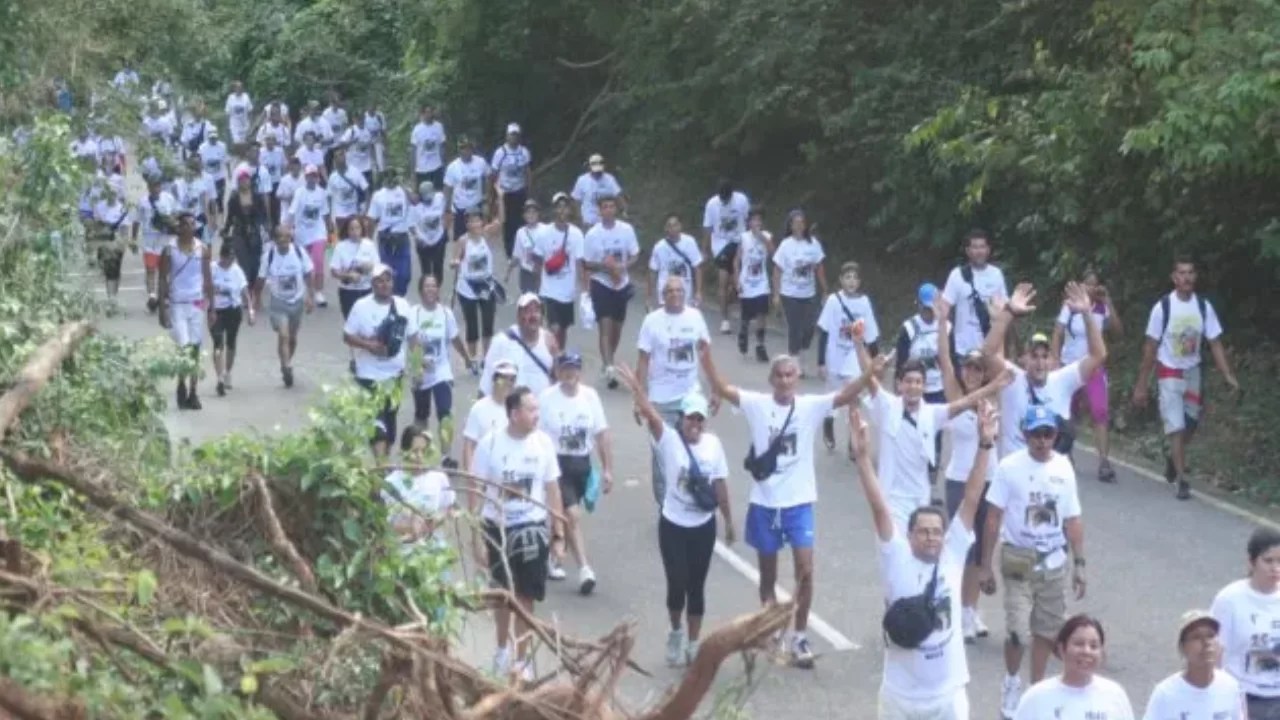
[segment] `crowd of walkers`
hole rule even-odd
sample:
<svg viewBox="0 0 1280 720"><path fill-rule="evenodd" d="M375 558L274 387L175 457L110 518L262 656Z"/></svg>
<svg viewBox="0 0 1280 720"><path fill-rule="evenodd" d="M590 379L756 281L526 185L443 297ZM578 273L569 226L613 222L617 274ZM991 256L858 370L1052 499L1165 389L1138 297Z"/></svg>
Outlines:
<svg viewBox="0 0 1280 720"><path fill-rule="evenodd" d="M569 191L535 193L533 157L513 121L488 160L467 137L452 143L433 107L424 105L409 135L408 162L399 172L390 159L386 119L375 106L350 117L340 97L308 104L295 120L278 99L260 110L237 82L224 102L229 147L200 101L179 110L164 92L148 97L136 142L101 136L86 126L71 148L95 173L80 210L111 301L117 303L122 255L142 251L148 297L144 307L198 363L208 326L219 397L231 392L239 327L265 314L277 335L281 382L290 388L301 321L326 303L325 277L335 283L352 378L378 399L372 451L384 459L398 446L406 467L438 453L440 470L393 472L394 497L437 519L459 503L446 470L463 469L474 485L465 502L480 519L469 548L529 613L573 562L578 593L589 596L601 581L589 561L583 515L613 489L614 441L599 391L625 389L648 439L669 625L666 660L684 666L698 653L714 546L738 539L732 492L749 493L741 537L756 553L761 604L777 603L778 555L790 545L797 609L776 650L802 669L817 661L806 630L815 592L816 445L846 446L870 507L883 582L885 646L879 717L897 720L969 719L967 646L991 635L978 610L980 598L1002 585L1004 675L999 712L1017 720L1122 720L1135 716L1124 689L1099 674L1106 643L1100 620L1067 611L1088 589L1084 523L1073 456L1077 417L1089 418L1099 455L1098 482L1118 481L1109 459L1107 340L1125 329L1097 270L1065 285L1052 334L1034 332L1016 353L1011 331L1036 309L1037 289L1023 282L1010 289L982 230L963 238L964 260L939 287L926 281L915 290L916 310L885 340L856 262L836 262L838 286L828 288L827 253L803 209L779 217L783 237L775 241L763 212L732 182L722 181L705 204L699 239L672 213L648 253L649 276L634 365L617 354L639 286L630 273L643 254L622 185L595 153ZM1145 716L1150 720L1280 718L1280 534L1262 528L1248 541L1249 576L1222 589L1208 612L1189 611L1174 629L1185 667L1156 686ZM1186 455L1201 414L1201 358L1206 345L1228 385L1239 389L1221 344L1222 328L1212 304L1196 293L1195 261L1180 257L1171 265L1173 290L1152 306L1133 404L1145 405L1153 371L1169 450L1166 474L1177 499L1191 498ZM707 268L714 267L720 334L736 337L738 353L766 369L767 389L740 388L725 377L703 309L711 299ZM496 673L532 676L527 626L505 606L498 607ZM707 421L726 402L735 407L750 441L749 457L735 470ZM601 361L598 391L569 341L595 327ZM480 394L466 406L462 440L455 443L455 379L462 371L476 376ZM444 542L437 523L403 518L394 524L406 543ZM177 380L177 407L199 410L198 371ZM785 352L770 352L766 325L779 309L785 325ZM130 203L123 176L134 158L148 187ZM407 386L414 422L400 433L398 403ZM820 394L799 391L810 366L824 384ZM513 303L516 323L497 328L497 308ZM1030 686L1020 678L1028 648ZM1045 677L1055 655L1063 672Z"/></svg>

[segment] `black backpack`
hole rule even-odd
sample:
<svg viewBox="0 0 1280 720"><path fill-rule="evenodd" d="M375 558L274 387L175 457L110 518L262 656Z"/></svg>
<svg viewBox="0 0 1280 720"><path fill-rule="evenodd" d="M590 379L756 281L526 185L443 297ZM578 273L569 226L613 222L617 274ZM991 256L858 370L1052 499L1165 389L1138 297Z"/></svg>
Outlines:
<svg viewBox="0 0 1280 720"><path fill-rule="evenodd" d="M921 594L897 599L890 606L883 617L882 626L887 638L896 645L905 649L916 649L933 633L937 622L937 603L935 597L938 578L938 564L935 564L931 579Z"/></svg>

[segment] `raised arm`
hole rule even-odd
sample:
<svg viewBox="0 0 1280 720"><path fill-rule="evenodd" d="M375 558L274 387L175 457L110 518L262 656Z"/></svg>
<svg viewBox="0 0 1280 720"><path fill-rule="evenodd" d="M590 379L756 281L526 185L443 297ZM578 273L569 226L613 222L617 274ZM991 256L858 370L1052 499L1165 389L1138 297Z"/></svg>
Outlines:
<svg viewBox="0 0 1280 720"><path fill-rule="evenodd" d="M647 426L654 440L660 440L665 426L663 419L649 399L647 394L635 372L624 363L620 363L616 368L619 379L631 392L633 396L636 410Z"/></svg>
<svg viewBox="0 0 1280 720"><path fill-rule="evenodd" d="M739 388L730 384L721 376L712 359L709 342L705 339L699 341L697 346L701 364L705 375L711 387L713 395L727 400L736 407L740 405L741 397Z"/></svg>
<svg viewBox="0 0 1280 720"><path fill-rule="evenodd" d="M994 441L999 429L999 416L995 409L995 404L984 400L978 409L979 444L976 456L970 472L965 482L963 498L955 517L969 530L974 530L973 524L984 490L991 451L994 447Z"/></svg>
<svg viewBox="0 0 1280 720"><path fill-rule="evenodd" d="M948 418L953 418L965 411L975 409L985 401L994 399L1000 392L1012 382L1014 375L1006 366L985 385L977 390L968 394L956 401L947 404Z"/></svg>
<svg viewBox="0 0 1280 720"><path fill-rule="evenodd" d="M940 372L943 382L945 399L949 402L955 402L963 398L963 389L956 375L956 370L953 364L949 339L951 330L949 316L947 312L947 303L942 293L936 293L933 307L937 321L937 336L938 340L937 357Z"/></svg>
<svg viewBox="0 0 1280 720"><path fill-rule="evenodd" d="M876 471L871 462L870 442L868 426L856 405L851 405L848 412L850 440L857 463L859 480L870 508L877 535L881 542L886 542L892 539L894 532L893 518L883 494Z"/></svg>
<svg viewBox="0 0 1280 720"><path fill-rule="evenodd" d="M1107 357L1107 353L1101 327L1094 317L1091 300L1085 287L1079 283L1071 282L1066 285L1066 304L1071 311L1080 314L1086 330L1088 346L1088 355L1080 361L1079 372L1081 383L1086 385L1094 373L1102 368Z"/></svg>
<svg viewBox="0 0 1280 720"><path fill-rule="evenodd" d="M989 332L984 340L983 350L988 376L995 377L1004 367L1004 350L1007 333L1017 317L1035 312L1036 306L1032 304L1036 294L1034 286L1029 283L1021 283L1016 286L1012 296L1006 303L996 299Z"/></svg>

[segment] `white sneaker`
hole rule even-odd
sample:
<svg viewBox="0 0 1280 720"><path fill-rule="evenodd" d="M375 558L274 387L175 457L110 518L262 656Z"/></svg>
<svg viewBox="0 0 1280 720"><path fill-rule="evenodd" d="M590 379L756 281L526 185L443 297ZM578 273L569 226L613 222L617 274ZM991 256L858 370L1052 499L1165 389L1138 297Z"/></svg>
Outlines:
<svg viewBox="0 0 1280 720"><path fill-rule="evenodd" d="M973 608L965 607L962 610L962 633L965 644L974 644L976 640L977 634L975 619L976 614Z"/></svg>
<svg viewBox="0 0 1280 720"><path fill-rule="evenodd" d="M532 659L526 661L520 666L519 675L521 681L527 683L533 682L536 679Z"/></svg>
<svg viewBox="0 0 1280 720"><path fill-rule="evenodd" d="M551 558L548 565L548 579L558 581L563 581L566 577L566 573L562 566L555 560Z"/></svg>
<svg viewBox="0 0 1280 720"><path fill-rule="evenodd" d="M692 665L700 649L700 642L696 640L692 640L687 643L685 650L685 663L688 665Z"/></svg>
<svg viewBox="0 0 1280 720"><path fill-rule="evenodd" d="M590 567L582 567L579 572L580 594L584 596L590 595L593 591L596 585L596 578Z"/></svg>
<svg viewBox="0 0 1280 720"><path fill-rule="evenodd" d="M990 633L989 629L982 620L981 616L975 608L973 611L973 624L977 638L984 638L988 637Z"/></svg>
<svg viewBox="0 0 1280 720"><path fill-rule="evenodd" d="M1022 685L1019 677L1015 675L1006 677L1003 682L1001 692L1001 711L1002 717L1006 720L1012 720L1020 700L1022 693Z"/></svg>
<svg viewBox="0 0 1280 720"><path fill-rule="evenodd" d="M810 643L806 635L798 633L793 636L791 650L792 660L795 666L802 669L812 669L814 666L815 656L811 648Z"/></svg>
<svg viewBox="0 0 1280 720"><path fill-rule="evenodd" d="M721 334L729 334L733 331L729 319L723 319L720 325L720 330Z"/></svg>
<svg viewBox="0 0 1280 720"><path fill-rule="evenodd" d="M503 647L498 649L495 653L493 661L493 674L500 678L504 678L509 673L511 666L511 659L510 648Z"/></svg>
<svg viewBox="0 0 1280 720"><path fill-rule="evenodd" d="M322 307L327 307L327 301L323 293L317 290L314 294L314 301L317 306Z"/></svg>
<svg viewBox="0 0 1280 720"><path fill-rule="evenodd" d="M224 376L223 382L227 390L231 390L233 387L231 372L228 370Z"/></svg>
<svg viewBox="0 0 1280 720"><path fill-rule="evenodd" d="M669 631L666 649L666 662L668 667L678 667L685 656L685 649L686 637L683 628Z"/></svg>

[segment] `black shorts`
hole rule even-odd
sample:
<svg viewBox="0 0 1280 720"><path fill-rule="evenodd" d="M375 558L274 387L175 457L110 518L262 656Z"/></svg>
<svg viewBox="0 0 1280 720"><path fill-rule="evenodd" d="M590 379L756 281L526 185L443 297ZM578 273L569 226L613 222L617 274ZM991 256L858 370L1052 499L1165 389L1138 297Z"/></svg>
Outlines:
<svg viewBox="0 0 1280 720"><path fill-rule="evenodd" d="M522 552L508 552L504 563L503 552L505 548L502 541L503 535L499 527L491 521L484 521L484 529L489 565L489 572L493 585L513 591L516 595L541 601L545 598L550 542L539 542L539 547L535 557L526 560ZM526 526L518 525L507 528L506 533L508 538ZM506 574L509 566L514 585Z"/></svg>
<svg viewBox="0 0 1280 720"><path fill-rule="evenodd" d="M356 301L371 293L371 289L358 290L354 289L339 288L339 304L342 316L344 320L348 317L350 312Z"/></svg>
<svg viewBox="0 0 1280 720"><path fill-rule="evenodd" d="M568 329L573 326L575 319L574 302L562 302L545 297L541 297L544 306L546 321L549 326Z"/></svg>
<svg viewBox="0 0 1280 720"><path fill-rule="evenodd" d="M989 481L984 487L980 502L975 514L973 527L975 539L968 556L967 564L975 567L981 564L985 525L989 504L986 499L986 494L989 489ZM949 479L945 482L946 490L946 506L948 517L953 521L956 512L964 496L964 482Z"/></svg>
<svg viewBox="0 0 1280 720"><path fill-rule="evenodd" d="M766 317L769 311L769 295L761 295L761 296L746 298L740 298L740 304L742 317L744 321L749 321L758 317Z"/></svg>
<svg viewBox="0 0 1280 720"><path fill-rule="evenodd" d="M592 280L590 284L589 294L597 319L610 319L621 323L625 322L628 303L633 292L631 284L629 284L621 289L614 289Z"/></svg>
<svg viewBox="0 0 1280 720"><path fill-rule="evenodd" d="M574 456L558 455L558 463L560 471L559 484L563 505L567 508L579 504L585 496L592 470L590 456Z"/></svg>
<svg viewBox="0 0 1280 720"><path fill-rule="evenodd" d="M721 270L727 272L732 272L734 262L738 254L739 246L739 242L730 242L723 247L720 252L716 254L713 261L715 266Z"/></svg>

